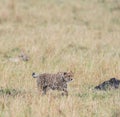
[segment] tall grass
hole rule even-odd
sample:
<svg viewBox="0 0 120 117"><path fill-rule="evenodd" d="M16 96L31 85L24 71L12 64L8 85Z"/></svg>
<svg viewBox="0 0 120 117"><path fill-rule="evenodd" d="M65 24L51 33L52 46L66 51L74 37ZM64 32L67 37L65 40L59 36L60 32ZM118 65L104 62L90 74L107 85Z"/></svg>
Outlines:
<svg viewBox="0 0 120 117"><path fill-rule="evenodd" d="M120 78L120 18L119 1L115 2L114 0L91 0L93 1L85 0L41 0L37 1L31 0L1 0L0 3L0 74L0 87L2 87L3 91L0 95L0 117L41 117L39 116L48 117L116 117L120 117L120 93L119 89L105 92L101 91L93 91L94 86L112 77ZM61 96L60 92L54 91L49 92L46 96L40 96L37 91L36 81L31 76L33 71L40 73L46 72L51 73L55 73L59 71L67 71L71 70L75 72L74 81L70 83L68 88L70 96L66 97ZM17 63L10 62L9 58L18 56L23 49L30 57L30 61L26 62L21 61ZM14 94L13 89L15 89L15 95L7 95L6 90Z"/></svg>

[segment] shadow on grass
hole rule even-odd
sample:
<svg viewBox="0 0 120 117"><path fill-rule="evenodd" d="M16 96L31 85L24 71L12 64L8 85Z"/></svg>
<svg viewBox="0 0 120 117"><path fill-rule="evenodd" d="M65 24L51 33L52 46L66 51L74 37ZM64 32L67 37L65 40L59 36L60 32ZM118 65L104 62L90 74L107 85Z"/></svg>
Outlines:
<svg viewBox="0 0 120 117"><path fill-rule="evenodd" d="M113 96L114 95L118 94L119 92L120 91L113 92L115 91L91 91L89 92L79 93L74 96L76 96L82 99L86 99L85 100L89 98L93 99L91 100L96 100L107 99Z"/></svg>
<svg viewBox="0 0 120 117"><path fill-rule="evenodd" d="M93 100L97 100L106 99L110 98L114 96L119 95L119 89L117 90L113 89L109 90L96 90L92 88L95 86L89 86L86 88L81 92L75 93L77 94L73 95L84 100L88 99L89 98Z"/></svg>
<svg viewBox="0 0 120 117"><path fill-rule="evenodd" d="M0 96L13 96L22 95L26 93L26 92L21 90L9 88L3 88L5 89L1 88L0 91Z"/></svg>

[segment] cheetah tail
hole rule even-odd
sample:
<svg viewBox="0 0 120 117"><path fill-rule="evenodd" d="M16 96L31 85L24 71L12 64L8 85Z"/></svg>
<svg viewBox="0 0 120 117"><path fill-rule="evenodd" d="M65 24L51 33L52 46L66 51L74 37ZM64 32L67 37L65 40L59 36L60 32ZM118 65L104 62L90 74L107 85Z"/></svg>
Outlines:
<svg viewBox="0 0 120 117"><path fill-rule="evenodd" d="M40 75L38 75L34 72L33 71L32 76L34 78L36 78Z"/></svg>

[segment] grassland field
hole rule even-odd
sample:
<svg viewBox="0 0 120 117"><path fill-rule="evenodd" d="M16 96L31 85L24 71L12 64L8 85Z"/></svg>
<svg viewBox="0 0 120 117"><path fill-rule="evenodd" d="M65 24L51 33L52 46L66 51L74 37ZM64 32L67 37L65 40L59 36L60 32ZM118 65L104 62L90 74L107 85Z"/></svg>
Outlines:
<svg viewBox="0 0 120 117"><path fill-rule="evenodd" d="M113 77L120 79L120 0L51 0L0 0L0 88L1 86L0 95L0 117L120 117L120 89L107 91L92 91L93 88L100 83ZM50 91L44 96L40 96L37 91L36 80L31 77L32 72L43 73L45 72L50 73L55 73L59 71L70 71L71 69L74 73L74 81L70 83L68 88L69 96L61 96L61 93L56 91ZM25 52L30 56L30 60L27 62L21 61L16 63L9 61L9 58L18 56L21 51Z"/></svg>

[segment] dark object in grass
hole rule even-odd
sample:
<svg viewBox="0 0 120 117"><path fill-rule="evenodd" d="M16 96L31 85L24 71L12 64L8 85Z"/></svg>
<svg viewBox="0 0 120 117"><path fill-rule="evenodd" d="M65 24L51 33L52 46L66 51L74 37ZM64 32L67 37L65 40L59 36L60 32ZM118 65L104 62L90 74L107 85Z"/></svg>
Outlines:
<svg viewBox="0 0 120 117"><path fill-rule="evenodd" d="M100 90L114 89L118 89L120 86L120 80L116 79L117 78L112 78L109 80L105 81L97 86L96 85L95 89Z"/></svg>

